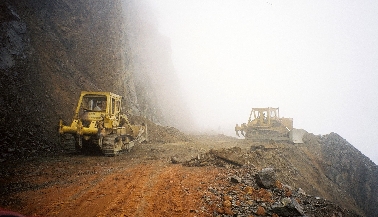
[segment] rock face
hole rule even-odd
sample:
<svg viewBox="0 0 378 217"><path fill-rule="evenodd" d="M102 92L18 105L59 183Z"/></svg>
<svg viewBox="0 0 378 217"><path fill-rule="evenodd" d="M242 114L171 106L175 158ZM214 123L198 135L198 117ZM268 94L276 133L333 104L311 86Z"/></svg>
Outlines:
<svg viewBox="0 0 378 217"><path fill-rule="evenodd" d="M378 168L373 162L366 157L362 157L362 153L355 148L339 135L335 133L331 133L321 138L324 145L322 149L322 158L327 163L322 165L324 172L328 178L336 183L343 189L348 189L352 197L356 198L356 203L365 211L367 216L378 216Z"/></svg>
<svg viewBox="0 0 378 217"><path fill-rule="evenodd" d="M57 148L57 124L60 118L67 122L71 121L76 104L81 91L112 91L124 97L123 109L131 114L144 116L155 122L183 129L183 126L188 126L188 114L179 97L179 90L170 57L169 41L158 33L152 15L142 1L124 0L87 2L83 0L60 1L56 0L23 0L17 1L5 0L0 2L0 33L1 46L0 51L1 88L0 99L0 115L1 123L0 152L10 156L6 150L10 148L15 150L13 154L29 155L33 152L43 152ZM184 117L178 121L179 117Z"/></svg>
<svg viewBox="0 0 378 217"><path fill-rule="evenodd" d="M26 34L26 23L22 22L19 16L8 3L1 8L1 14L3 21L1 24L1 29L4 34L1 34L0 38L1 44L1 50L0 55L1 53L0 64L0 69L3 70L14 67L17 61L17 60L21 60L26 58L25 53L26 50L29 45L29 39Z"/></svg>

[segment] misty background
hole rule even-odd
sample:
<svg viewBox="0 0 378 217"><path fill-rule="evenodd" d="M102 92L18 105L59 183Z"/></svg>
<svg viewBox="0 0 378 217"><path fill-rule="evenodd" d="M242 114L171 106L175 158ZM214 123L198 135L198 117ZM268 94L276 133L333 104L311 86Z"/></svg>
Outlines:
<svg viewBox="0 0 378 217"><path fill-rule="evenodd" d="M376 84L378 80L378 1L241 1L194 0L190 1L166 0L160 1L148 0L151 12L155 14L161 34L169 38L172 51L172 59L184 97L198 130L235 136L234 125L247 122L252 107L280 107L280 117L290 117L294 119L294 127L304 129L311 133L324 135L335 131L376 163L378 163L378 113L378 88Z"/></svg>

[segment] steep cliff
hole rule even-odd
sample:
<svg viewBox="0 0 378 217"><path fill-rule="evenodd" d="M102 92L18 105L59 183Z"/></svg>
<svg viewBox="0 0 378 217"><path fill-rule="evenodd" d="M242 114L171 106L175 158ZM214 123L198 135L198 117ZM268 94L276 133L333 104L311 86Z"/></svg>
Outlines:
<svg viewBox="0 0 378 217"><path fill-rule="evenodd" d="M334 133L333 133L323 136L321 140L323 145L321 151L321 158L323 162L321 166L327 178L334 182L340 188L348 192L352 198L354 198L358 206L364 210L367 216L376 216L378 213L378 166L373 163L370 159L366 157L359 151L339 135Z"/></svg>
<svg viewBox="0 0 378 217"><path fill-rule="evenodd" d="M81 90L94 91L112 91L125 97L124 109L132 114L145 116L155 122L177 127L186 126L188 119L178 119L178 117L188 117L184 106L179 97L179 90L170 57L169 40L159 34L151 16L142 1L97 1L89 3L83 0L76 1L68 0L57 1L43 0L23 0L21 1L1 1L1 58L0 67L2 71L0 100L1 106L0 115L2 122L1 131L3 135L1 148L3 152L26 152L18 154L31 154L27 152L54 147L57 135L56 128L59 118L69 122L72 117L76 102Z"/></svg>

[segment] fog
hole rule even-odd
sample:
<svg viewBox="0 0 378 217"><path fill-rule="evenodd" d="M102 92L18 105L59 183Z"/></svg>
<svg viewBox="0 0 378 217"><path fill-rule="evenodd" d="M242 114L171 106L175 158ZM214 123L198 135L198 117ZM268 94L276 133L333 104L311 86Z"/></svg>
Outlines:
<svg viewBox="0 0 378 217"><path fill-rule="evenodd" d="M376 163L378 163L378 116L377 112L378 106L378 1L274 1L226 0L222 1L208 0L148 0L159 24L159 31L170 39L173 65L178 76L185 100L190 110L199 131L235 135L234 125L247 122L251 107L280 107L280 116L294 118L294 128L302 128L314 134L327 134L335 131Z"/></svg>

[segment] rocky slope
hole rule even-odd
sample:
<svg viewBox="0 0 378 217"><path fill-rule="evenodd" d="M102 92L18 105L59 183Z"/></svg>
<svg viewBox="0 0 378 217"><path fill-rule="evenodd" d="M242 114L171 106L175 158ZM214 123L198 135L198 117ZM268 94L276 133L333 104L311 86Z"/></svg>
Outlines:
<svg viewBox="0 0 378 217"><path fill-rule="evenodd" d="M321 141L323 145L321 151L321 158L323 162L321 166L326 177L335 183L340 188L345 190L356 202L356 204L364 210L367 216L374 216L378 215L378 166L373 163L370 159L365 156L344 139L335 133L332 133L321 138Z"/></svg>
<svg viewBox="0 0 378 217"><path fill-rule="evenodd" d="M368 158L362 154L344 139L336 133L332 133L322 136L317 136L307 133L304 139L305 144L291 144L279 143L275 144L259 143L252 143L248 141L239 141L235 142L225 139L221 142L223 147L229 149L212 150L205 154L184 163L189 166L207 166L211 165L241 168L248 167L254 167L255 173L270 168L274 171L277 180L295 189L301 188L308 195L321 198L332 202L345 209L353 211L351 215L372 216L378 216L378 209L376 205L378 201L377 193L378 187L378 167ZM240 172L233 172L242 180L251 179L251 174ZM210 139L210 144L202 142L205 146L214 143L214 139ZM320 209L312 214L320 217ZM182 162L179 157L172 159L177 162ZM331 216L330 213L325 213L324 216ZM265 186L269 190L272 186ZM246 181L238 181L240 182L246 184ZM245 212L242 209L237 212ZM229 179L233 177L230 174ZM301 203L303 207L306 204Z"/></svg>

